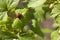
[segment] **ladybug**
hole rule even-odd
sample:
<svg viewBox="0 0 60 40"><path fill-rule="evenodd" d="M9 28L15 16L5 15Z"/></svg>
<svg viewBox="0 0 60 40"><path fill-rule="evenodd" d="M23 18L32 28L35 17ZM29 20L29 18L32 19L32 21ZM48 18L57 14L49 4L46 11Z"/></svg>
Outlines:
<svg viewBox="0 0 60 40"><path fill-rule="evenodd" d="M16 13L16 18L17 18L21 19L23 16L23 15L18 13L17 15Z"/></svg>

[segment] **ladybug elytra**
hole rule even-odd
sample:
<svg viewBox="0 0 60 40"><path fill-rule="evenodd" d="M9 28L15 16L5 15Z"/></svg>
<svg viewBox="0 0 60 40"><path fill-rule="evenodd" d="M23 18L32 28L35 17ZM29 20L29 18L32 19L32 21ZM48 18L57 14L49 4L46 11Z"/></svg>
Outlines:
<svg viewBox="0 0 60 40"><path fill-rule="evenodd" d="M21 19L23 16L23 15L18 13L17 15L16 13L16 18L17 18Z"/></svg>

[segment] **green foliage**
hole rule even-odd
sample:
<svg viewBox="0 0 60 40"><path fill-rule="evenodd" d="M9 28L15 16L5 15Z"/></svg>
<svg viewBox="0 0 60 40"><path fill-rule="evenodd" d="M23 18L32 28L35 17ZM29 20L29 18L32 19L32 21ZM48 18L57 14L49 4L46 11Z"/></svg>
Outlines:
<svg viewBox="0 0 60 40"><path fill-rule="evenodd" d="M53 32L52 32L51 36L51 40L60 40L60 34L58 30L57 30Z"/></svg>
<svg viewBox="0 0 60 40"><path fill-rule="evenodd" d="M50 16L51 14L51 16L54 20L54 27L57 29L51 33L51 40L60 40L60 36L59 32L60 26L60 3L58 1L60 0L55 1L58 3L54 4L54 8L52 10Z"/></svg>
<svg viewBox="0 0 60 40"><path fill-rule="evenodd" d="M39 21L43 21L45 18L44 14L45 14L42 6L39 6L35 8L35 12L34 17Z"/></svg>
<svg viewBox="0 0 60 40"><path fill-rule="evenodd" d="M58 14L59 16L60 10L60 4L56 4L52 10L51 14L54 19Z"/></svg>
<svg viewBox="0 0 60 40"><path fill-rule="evenodd" d="M39 23L35 20L33 19L32 21L31 30L35 32L34 33L38 34L39 36L43 37L44 34L42 32L40 28L41 24L40 26Z"/></svg>
<svg viewBox="0 0 60 40"><path fill-rule="evenodd" d="M17 18L13 21L12 28L16 29L20 28L18 29L22 28L19 26L22 26L22 24L21 20L20 20Z"/></svg>
<svg viewBox="0 0 60 40"><path fill-rule="evenodd" d="M45 0L30 0L28 6L29 7L33 7L33 8L41 5L47 1Z"/></svg>
<svg viewBox="0 0 60 40"><path fill-rule="evenodd" d="M0 11L4 11L11 10L17 7L19 0L15 1L17 0L0 0Z"/></svg>
<svg viewBox="0 0 60 40"><path fill-rule="evenodd" d="M8 17L7 12L0 12L0 24L5 23L8 21Z"/></svg>
<svg viewBox="0 0 60 40"><path fill-rule="evenodd" d="M60 0L28 0L30 1L26 0L22 1L18 0L0 0L0 39L3 40L11 40L15 39L20 40L45 40L44 34L47 33L51 33L51 40L60 40L60 37L58 29L60 28ZM44 21L45 21L46 17L47 16L48 16L54 19L54 26L57 26L55 28L57 29L54 31L51 30L46 28L47 29L43 29L40 23ZM23 4L20 4L24 6L23 8L19 7L18 6L19 2ZM20 16L18 17L16 17L17 14L21 14L17 16ZM21 19L19 18L20 17L21 17ZM22 17L21 16L22 14Z"/></svg>

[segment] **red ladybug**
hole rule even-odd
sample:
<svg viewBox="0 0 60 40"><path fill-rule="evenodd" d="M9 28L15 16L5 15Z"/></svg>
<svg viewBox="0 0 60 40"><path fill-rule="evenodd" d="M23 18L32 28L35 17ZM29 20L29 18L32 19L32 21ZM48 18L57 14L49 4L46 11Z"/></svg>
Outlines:
<svg viewBox="0 0 60 40"><path fill-rule="evenodd" d="M23 17L22 14L16 14L16 18L22 19L21 18Z"/></svg>

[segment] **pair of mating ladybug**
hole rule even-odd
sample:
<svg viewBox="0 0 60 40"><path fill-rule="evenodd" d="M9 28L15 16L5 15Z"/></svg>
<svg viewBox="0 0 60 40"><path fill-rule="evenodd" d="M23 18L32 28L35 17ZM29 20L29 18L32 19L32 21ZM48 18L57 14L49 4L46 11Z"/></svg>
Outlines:
<svg viewBox="0 0 60 40"><path fill-rule="evenodd" d="M21 18L24 16L22 14L18 13L17 15L16 13L16 18L22 19Z"/></svg>

